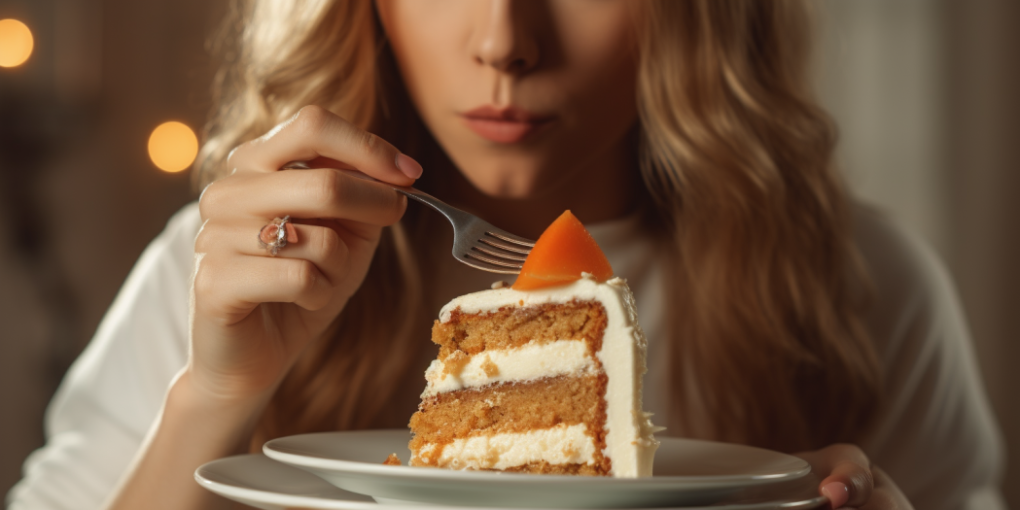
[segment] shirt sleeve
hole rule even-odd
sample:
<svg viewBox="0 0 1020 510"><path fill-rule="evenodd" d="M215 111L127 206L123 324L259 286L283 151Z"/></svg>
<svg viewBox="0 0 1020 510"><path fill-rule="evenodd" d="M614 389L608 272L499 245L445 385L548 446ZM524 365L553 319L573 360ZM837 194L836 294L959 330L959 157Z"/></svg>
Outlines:
<svg viewBox="0 0 1020 510"><path fill-rule="evenodd" d="M861 445L874 463L885 470L917 508L933 510L987 510L1006 509L998 487L1003 465L1003 442L985 394L962 309L948 273L929 247L875 212L861 207L856 213L857 237L874 291L868 324L883 370L883 408L869 438Z"/></svg>
<svg viewBox="0 0 1020 510"><path fill-rule="evenodd" d="M162 405L169 383L186 362L188 351L189 280L192 271L194 239L200 226L197 204L191 204L176 214L164 230L146 249L129 275L88 346L70 368L49 406L46 417L46 444L26 459L23 478L8 495L9 510L66 509L96 509L104 502L133 458Z"/></svg>

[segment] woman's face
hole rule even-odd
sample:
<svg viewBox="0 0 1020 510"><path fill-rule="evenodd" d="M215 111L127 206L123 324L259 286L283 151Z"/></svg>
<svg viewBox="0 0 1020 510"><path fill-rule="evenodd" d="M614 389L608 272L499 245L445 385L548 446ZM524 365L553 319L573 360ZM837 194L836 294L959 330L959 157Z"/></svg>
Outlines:
<svg viewBox="0 0 1020 510"><path fill-rule="evenodd" d="M585 179L598 179L604 171L622 171L629 153L625 136L637 119L635 96L637 54L630 0L377 0L378 10L410 96L432 134L471 183L487 195L508 198L539 198L542 192Z"/></svg>

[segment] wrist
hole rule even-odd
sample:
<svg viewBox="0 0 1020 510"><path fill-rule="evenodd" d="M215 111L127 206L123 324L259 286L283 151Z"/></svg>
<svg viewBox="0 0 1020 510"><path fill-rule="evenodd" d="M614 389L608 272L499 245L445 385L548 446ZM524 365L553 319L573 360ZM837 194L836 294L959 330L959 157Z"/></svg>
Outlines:
<svg viewBox="0 0 1020 510"><path fill-rule="evenodd" d="M197 384L193 373L187 368L180 372L171 385L166 400L161 420L164 426L180 429L191 429L208 442L218 444L227 454L238 448L244 449L268 402L272 395L271 391L245 396L237 396L208 391L203 385Z"/></svg>
<svg viewBox="0 0 1020 510"><path fill-rule="evenodd" d="M280 374L285 370L260 367L235 373L222 371L192 359L178 376L181 380L182 391L194 400L219 406L224 405L232 407L268 402L281 381Z"/></svg>
<svg viewBox="0 0 1020 510"><path fill-rule="evenodd" d="M153 501L162 502L161 507L188 508L211 508L218 504L216 497L195 484L192 473L201 465L216 459L248 451L253 431L263 411L267 398L233 399L218 398L196 387L188 369L183 369L170 385L161 411L120 484L113 492L105 508L114 509L131 509L152 507Z"/></svg>

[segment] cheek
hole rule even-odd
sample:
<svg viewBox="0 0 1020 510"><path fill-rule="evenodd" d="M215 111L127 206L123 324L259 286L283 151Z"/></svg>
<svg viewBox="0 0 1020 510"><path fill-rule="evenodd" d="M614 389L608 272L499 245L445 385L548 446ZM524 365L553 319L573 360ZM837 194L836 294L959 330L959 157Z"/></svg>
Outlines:
<svg viewBox="0 0 1020 510"><path fill-rule="evenodd" d="M552 9L550 13L556 26L556 41L568 66L586 68L599 67L611 62L618 62L631 56L636 46L636 42L630 9L627 1L596 2L580 0L567 0L551 3Z"/></svg>
<svg viewBox="0 0 1020 510"><path fill-rule="evenodd" d="M554 13L558 21L559 45L563 62L562 70L556 72L555 86L563 91L562 102L569 107L569 125L564 142L575 150L589 150L593 147L607 146L618 142L638 119L636 98L638 50L629 5L624 1L599 1L565 0L561 2L550 2L559 9Z"/></svg>
<svg viewBox="0 0 1020 510"><path fill-rule="evenodd" d="M429 108L444 103L444 96L457 93L457 84L467 84L463 69L464 39L469 36L468 31L472 22L469 0L379 0L377 5L391 48L395 55L408 92L421 113L427 116Z"/></svg>
<svg viewBox="0 0 1020 510"><path fill-rule="evenodd" d="M628 6L626 1L598 1L566 0L552 4L559 7L554 14L559 21L559 40L564 62L563 82L568 82L579 100L603 102L604 106L618 106L633 110L637 68L637 48Z"/></svg>

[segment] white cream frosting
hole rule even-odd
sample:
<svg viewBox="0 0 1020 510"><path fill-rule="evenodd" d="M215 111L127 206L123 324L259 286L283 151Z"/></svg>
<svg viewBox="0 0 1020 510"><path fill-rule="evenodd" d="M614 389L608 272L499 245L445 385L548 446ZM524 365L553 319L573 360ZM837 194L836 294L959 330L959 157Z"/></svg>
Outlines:
<svg viewBox="0 0 1020 510"><path fill-rule="evenodd" d="M508 288L500 288L468 294L454 299L441 309L440 318L441 322L449 322L455 309L468 314L493 312L505 307L528 307L552 303L564 303L572 301L598 301L604 306L608 318L601 350L596 354L609 379L606 396L607 405L606 444L602 454L611 459L613 477L636 477L651 476L653 459L658 444L653 435L658 428L651 425L650 414L642 412L641 391L642 378L646 370L646 357L647 341L638 323L633 295L622 278L614 278L604 283L596 282L592 276L584 273L583 278L571 284L523 292ZM442 455L447 455L448 445ZM457 455L453 450L448 455Z"/></svg>
<svg viewBox="0 0 1020 510"><path fill-rule="evenodd" d="M550 428L519 433L504 433L458 439L445 446L439 457L437 467L456 469L494 469L501 470L534 462L544 461L550 464L590 464L594 462L595 445L592 436L588 435L583 424L561 425Z"/></svg>
<svg viewBox="0 0 1020 510"><path fill-rule="evenodd" d="M596 364L588 353L587 346L583 340L560 340L546 343L531 342L520 348L501 350L489 350L471 357L459 374L449 373L441 360L434 360L425 373L427 384L422 396L426 397L446 392L504 382L520 382L563 375L578 375L595 374Z"/></svg>

